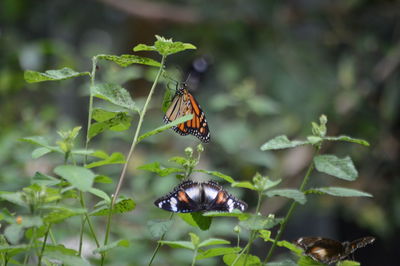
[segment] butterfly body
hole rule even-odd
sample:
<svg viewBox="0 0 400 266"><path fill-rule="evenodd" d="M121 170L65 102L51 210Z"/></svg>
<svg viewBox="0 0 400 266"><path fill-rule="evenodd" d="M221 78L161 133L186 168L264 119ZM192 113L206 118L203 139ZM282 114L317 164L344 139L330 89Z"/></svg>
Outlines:
<svg viewBox="0 0 400 266"><path fill-rule="evenodd" d="M183 83L181 87L178 88L166 113L164 117L164 122L169 123L179 118L189 114L194 114L192 119L171 128L181 135L186 135L191 134L195 136L205 143L209 142L210 138L210 134L207 121L205 115L200 106L195 99L191 93L187 89L185 84Z"/></svg>
<svg viewBox="0 0 400 266"><path fill-rule="evenodd" d="M295 241L295 244L299 246L304 249L304 253L316 261L327 264L334 263L343 260L354 252L356 249L364 247L367 245L372 243L376 239L373 237L365 237L354 240L350 242L349 241L341 242L336 240L319 237L301 237Z"/></svg>
<svg viewBox="0 0 400 266"><path fill-rule="evenodd" d="M226 191L217 183L213 181L203 182L194 182L190 180L186 180L173 189L173 191L165 196L158 199L154 202L157 207L168 211L181 213L198 212L209 211L232 212L234 208L243 211L247 208L247 204L231 195Z"/></svg>

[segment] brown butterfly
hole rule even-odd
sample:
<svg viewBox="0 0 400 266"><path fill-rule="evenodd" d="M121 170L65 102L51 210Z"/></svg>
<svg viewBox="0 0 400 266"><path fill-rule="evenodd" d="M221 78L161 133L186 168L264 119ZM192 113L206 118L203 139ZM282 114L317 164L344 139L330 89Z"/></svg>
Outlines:
<svg viewBox="0 0 400 266"><path fill-rule="evenodd" d="M201 141L206 143L210 141L210 133L205 115L200 106L195 99L192 94L188 91L187 86L184 82L177 90L168 109L164 118L164 123L169 123L179 118L189 114L194 114L192 119L171 128L181 135L186 135L191 134L195 136L201 140Z"/></svg>
<svg viewBox="0 0 400 266"><path fill-rule="evenodd" d="M294 241L294 243L304 249L304 253L316 261L326 264L330 264L344 259L353 253L356 249L364 247L369 244L373 243L376 238L369 236L350 241L341 242L336 240L319 237L302 237Z"/></svg>

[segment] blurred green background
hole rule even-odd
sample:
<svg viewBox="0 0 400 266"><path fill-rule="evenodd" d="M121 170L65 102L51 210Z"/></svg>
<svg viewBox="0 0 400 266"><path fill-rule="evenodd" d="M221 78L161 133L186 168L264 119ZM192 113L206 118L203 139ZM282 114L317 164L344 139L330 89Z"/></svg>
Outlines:
<svg viewBox="0 0 400 266"><path fill-rule="evenodd" d="M26 185L35 171L51 174L54 166L63 162L58 156L46 156L36 160L31 159L32 146L18 141L22 136L42 135L57 139L56 131L86 124L88 80L84 78L61 82L26 84L22 72L27 69L41 71L67 66L79 71L91 71L91 57L97 54L127 54L138 43L153 44L155 34L196 45L198 50L184 52L169 58L167 65L172 72L178 72L184 81L190 73L189 86L207 115L211 133L211 143L206 145L199 168L223 172L239 180L250 180L257 170L262 174L284 179L283 187L298 187L313 150L304 148L272 153L260 152L259 147L272 137L283 134L300 139L311 133L310 124L323 113L328 116L328 135L344 134L369 140L371 148L350 144L325 145L323 152L352 157L359 172L359 180L350 183L314 173L310 185L330 185L350 187L372 193L374 198L335 198L327 196L310 196L307 205L299 207L289 223L284 238L288 240L313 235L349 240L372 234L378 238L373 246L357 251L355 258L365 265L396 265L400 219L400 112L399 68L400 58L400 3L396 1L339 0L325 1L307 0L285 1L242 0L220 1L69 0L57 1L1 0L0 7L0 189L14 191ZM182 155L184 148L199 143L195 137L181 137L172 130L148 139L139 146L122 192L138 201L134 212L114 218L113 234L131 239L131 247L111 251L109 265L142 265L148 262L156 242L145 225L149 219L167 218L170 214L154 207L153 201L173 188L178 182L172 175L164 178L136 169L140 165L158 160L168 165L168 157ZM109 62L99 62L98 80L118 82L131 92L133 99L140 103L149 90L154 71L146 67L134 66L123 69ZM177 219L167 236L168 240L187 240L189 231L194 231L204 238L210 236L226 238L234 241L234 219L215 219L210 231L201 232ZM90 146L113 152L126 153L133 129L123 132L110 132L94 139ZM186 265L191 259L191 252L163 247L156 259L155 265ZM143 129L152 129L162 124L161 103L166 84L159 84ZM55 228L56 235L66 246L75 247L79 237L70 234L71 230L78 231L79 218ZM287 200L275 198L263 202L262 213L284 215L288 204ZM257 196L242 190L228 188L232 193L244 199L254 209ZM115 179L114 184L103 187L112 194L121 166L98 169ZM252 252L262 257L266 256L267 246L257 241ZM198 261L199 265L220 265L220 259ZM94 220L100 233L104 227L105 219ZM88 239L86 256L93 259L90 249L94 245ZM285 250L278 249L276 256L284 255ZM156 59L156 55L142 53ZM206 180L207 176L195 175Z"/></svg>

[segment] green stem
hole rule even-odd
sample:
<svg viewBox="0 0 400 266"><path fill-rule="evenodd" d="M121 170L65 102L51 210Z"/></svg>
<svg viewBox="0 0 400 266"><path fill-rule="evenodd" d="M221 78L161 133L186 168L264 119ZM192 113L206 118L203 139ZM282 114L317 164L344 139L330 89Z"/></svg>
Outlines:
<svg viewBox="0 0 400 266"><path fill-rule="evenodd" d="M155 257L158 252L158 251L161 246L160 240L161 242L164 238L166 234L166 232L164 232L160 238L150 260L148 264L148 266L152 266L151 265ZM170 221L173 217L174 213L170 213L172 214L170 215L169 219Z"/></svg>
<svg viewBox="0 0 400 266"><path fill-rule="evenodd" d="M293 201L284 219L279 228L278 233L270 249L264 262L265 263L266 263L271 259L273 252L276 247L277 243L280 239L282 235L291 216L298 204L296 201ZM309 180L310 175L314 168L314 163L313 158L318 155L320 148L320 146L318 146L310 164L303 180L300 186L299 190L303 192Z"/></svg>
<svg viewBox="0 0 400 266"><path fill-rule="evenodd" d="M92 59L92 71L90 75L90 82L89 101L89 107L88 114L87 127L86 138L85 147L85 151L87 151L89 142L90 140L89 136L91 125L93 105L93 98L92 89L94 86L95 82L96 68L97 62L97 58L95 55ZM85 166L87 162L87 154L85 154L84 161Z"/></svg>
<svg viewBox="0 0 400 266"><path fill-rule="evenodd" d="M44 239L41 250L39 254L38 260L38 264L36 265L40 266L41 264L42 257L45 249L47 240L52 223L49 223L49 224L46 231L44 238Z"/></svg>
<svg viewBox="0 0 400 266"><path fill-rule="evenodd" d="M193 258L191 266L195 266L196 258L198 250L197 247L194 251Z"/></svg>
<svg viewBox="0 0 400 266"><path fill-rule="evenodd" d="M49 231L50 238L52 241L53 245L56 245L57 243L56 238L55 240L54 233L53 235L51 228Z"/></svg>
<svg viewBox="0 0 400 266"><path fill-rule="evenodd" d="M110 205L107 221L104 243L105 246L108 242L111 226L111 221L112 211L116 201L125 177L128 165L133 155L133 153L138 142L138 139L142 125L148 106L150 102L156 86L163 70L165 60L165 56L163 56L161 61L161 65L157 74L154 82L147 97L146 101L139 115L139 120L133 140L123 168L115 191ZM102 266L104 263L104 259L103 257L101 264Z"/></svg>

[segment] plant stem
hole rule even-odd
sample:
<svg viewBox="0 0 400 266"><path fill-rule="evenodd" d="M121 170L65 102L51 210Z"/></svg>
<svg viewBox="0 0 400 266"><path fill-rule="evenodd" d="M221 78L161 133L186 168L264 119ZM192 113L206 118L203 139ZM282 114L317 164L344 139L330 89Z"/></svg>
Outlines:
<svg viewBox="0 0 400 266"><path fill-rule="evenodd" d="M92 71L90 75L90 83L89 100L89 104L88 117L87 126L86 139L85 146L85 150L86 152L88 148L88 144L90 140L89 136L91 124L92 116L93 102L93 98L92 89L94 86L95 82L96 68L97 62L97 58L95 55L92 59ZM84 161L85 166L87 162L87 154L85 154Z"/></svg>
<svg viewBox="0 0 400 266"><path fill-rule="evenodd" d="M145 103L139 115L139 120L133 140L123 168L115 191L110 205L107 221L105 238L104 241L104 245L107 245L111 227L111 220L112 212L114 205L116 201L125 177L128 165L133 155L134 150L138 142L138 138L147 109L150 102L156 86L163 70L165 60L165 56L163 56L161 61L161 65L148 95ZM102 266L104 263L104 259L103 257L101 264Z"/></svg>
<svg viewBox="0 0 400 266"><path fill-rule="evenodd" d="M196 258L198 250L197 247L194 251L193 258L191 266L195 266Z"/></svg>
<svg viewBox="0 0 400 266"><path fill-rule="evenodd" d="M161 244L159 241L162 241L164 238L166 234L166 232L164 232L160 238L155 249L149 262L148 266L152 266L151 265L155 257L158 252L159 248L160 248ZM173 217L174 215L174 213L171 213L170 217L169 218L170 221Z"/></svg>
<svg viewBox="0 0 400 266"><path fill-rule="evenodd" d="M264 262L265 264L269 261L272 256L273 252L276 247L277 243L281 237L291 216L298 204L296 201L293 201L278 231L278 233L270 249ZM300 186L299 190L302 192L304 191L306 185L307 185L310 175L314 168L314 163L313 158L318 155L320 148L320 146L318 146L313 157L311 162L308 168L304 178Z"/></svg>
<svg viewBox="0 0 400 266"><path fill-rule="evenodd" d="M41 264L42 257L44 252L47 240L52 223L49 223L49 224L46 231L44 238L44 239L41 250L39 254L38 260L38 264L36 265L40 266Z"/></svg>

